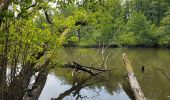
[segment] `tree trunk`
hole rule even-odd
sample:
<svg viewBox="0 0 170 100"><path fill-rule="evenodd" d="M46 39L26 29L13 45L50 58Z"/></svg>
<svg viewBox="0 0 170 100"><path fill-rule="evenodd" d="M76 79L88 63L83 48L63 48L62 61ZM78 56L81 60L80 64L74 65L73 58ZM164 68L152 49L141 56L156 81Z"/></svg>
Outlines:
<svg viewBox="0 0 170 100"><path fill-rule="evenodd" d="M139 85L137 80L133 71L133 68L132 68L130 60L128 58L124 52L123 54L123 60L125 64L127 73L128 75L129 82L134 95L136 100L147 100L145 96L144 95L144 94Z"/></svg>

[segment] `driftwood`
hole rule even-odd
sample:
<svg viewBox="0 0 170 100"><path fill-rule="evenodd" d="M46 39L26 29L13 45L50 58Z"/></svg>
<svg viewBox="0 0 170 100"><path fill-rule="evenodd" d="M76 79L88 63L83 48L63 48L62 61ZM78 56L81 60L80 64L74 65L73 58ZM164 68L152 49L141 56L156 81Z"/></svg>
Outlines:
<svg viewBox="0 0 170 100"><path fill-rule="evenodd" d="M133 71L133 68L132 68L130 60L128 58L124 52L123 55L123 60L125 64L127 73L128 75L129 82L135 98L137 100L147 100L146 97L145 97L143 92L139 85L138 81L137 80Z"/></svg>
<svg viewBox="0 0 170 100"><path fill-rule="evenodd" d="M64 65L63 67L66 68L71 68L77 71L81 71L86 72L94 76L100 73L113 70L114 69L103 69L91 67L85 66L80 64L76 62L72 62L74 63L72 64L69 63Z"/></svg>

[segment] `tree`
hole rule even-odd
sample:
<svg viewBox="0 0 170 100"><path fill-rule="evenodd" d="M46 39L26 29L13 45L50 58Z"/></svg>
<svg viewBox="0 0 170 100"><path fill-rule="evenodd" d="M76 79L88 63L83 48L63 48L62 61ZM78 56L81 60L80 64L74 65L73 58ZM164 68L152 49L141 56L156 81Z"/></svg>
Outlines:
<svg viewBox="0 0 170 100"><path fill-rule="evenodd" d="M121 35L120 36L119 42L124 44L125 43L126 43L126 40L127 40L127 44L128 43L131 43L128 45L145 45L150 44L151 41L149 39L149 34L151 31L150 29L151 27L149 23L150 22L147 22L146 18L143 13L139 12L134 12L131 17L128 21L126 25L126 32ZM127 35L127 38L129 39L127 39L126 38ZM122 39L125 38L124 40ZM128 34L126 35L124 34ZM132 36L133 35L135 36Z"/></svg>
<svg viewBox="0 0 170 100"><path fill-rule="evenodd" d="M133 0L134 7L134 11L135 10L139 12L143 12L147 19L147 20L151 20L152 22L158 26L160 25L161 19L162 19L170 4L169 0Z"/></svg>
<svg viewBox="0 0 170 100"><path fill-rule="evenodd" d="M48 66L52 57L51 55L54 55L56 48L59 44L57 35L51 34L50 27L49 29L49 24L46 23L41 26L45 28L37 27L37 26L35 22L37 16L35 15L42 9L47 9L49 1L45 2L44 0L33 1L35 0L26 0L22 1L14 0L8 0L3 2L3 3L0 7L0 36L1 43L0 43L2 48L0 54L1 59L0 60L0 99L3 100L8 100L10 99L8 95L13 95L13 99L18 100L22 98L26 92L28 92L30 88L29 89L29 84L31 80L31 78L30 77L34 75L38 70L39 72L38 76L34 79L38 78L39 75L43 73L47 73L48 69L47 65ZM19 83L21 87L16 89L18 89L18 91L15 96L14 94L16 90L15 85L16 87L16 83ZM9 76L7 76L7 72L8 66L11 66ZM17 71L18 67L21 66L20 71ZM25 75L25 77L22 76Z"/></svg>
<svg viewBox="0 0 170 100"><path fill-rule="evenodd" d="M168 47L166 46L170 46L170 29L169 31L170 27L170 8L169 8L165 15L165 16L161 21L161 26L159 28L160 32L159 30L159 39L160 37L159 43L160 45Z"/></svg>

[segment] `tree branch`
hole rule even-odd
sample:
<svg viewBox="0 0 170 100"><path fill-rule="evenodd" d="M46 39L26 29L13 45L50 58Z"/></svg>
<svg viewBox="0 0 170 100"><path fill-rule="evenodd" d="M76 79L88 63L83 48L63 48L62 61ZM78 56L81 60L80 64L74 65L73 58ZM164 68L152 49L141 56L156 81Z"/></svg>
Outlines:
<svg viewBox="0 0 170 100"><path fill-rule="evenodd" d="M49 16L47 11L45 9L44 12L47 22L52 25L52 22Z"/></svg>

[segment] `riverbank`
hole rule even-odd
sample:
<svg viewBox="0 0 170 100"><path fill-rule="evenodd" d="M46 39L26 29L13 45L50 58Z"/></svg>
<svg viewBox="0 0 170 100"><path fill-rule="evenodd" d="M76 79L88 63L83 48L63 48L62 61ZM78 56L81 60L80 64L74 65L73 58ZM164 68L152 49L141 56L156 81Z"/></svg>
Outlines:
<svg viewBox="0 0 170 100"><path fill-rule="evenodd" d="M74 47L87 48L104 48L102 47L107 48L105 47L110 48L168 48L169 50L170 46L166 46L154 45L124 45L110 44L112 45L108 44L103 44L105 45L82 45L68 46L69 45L65 46L67 45L64 46L65 48L70 47Z"/></svg>

